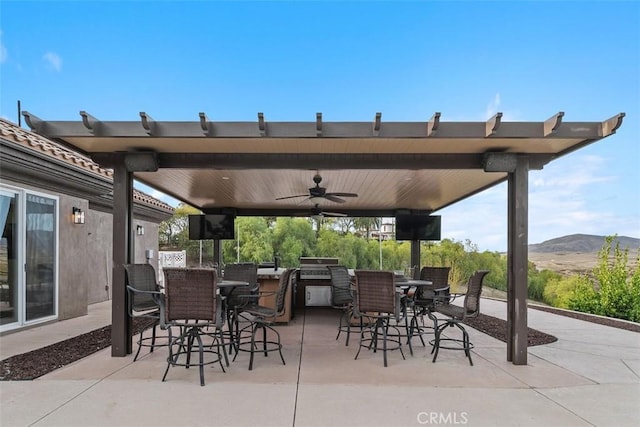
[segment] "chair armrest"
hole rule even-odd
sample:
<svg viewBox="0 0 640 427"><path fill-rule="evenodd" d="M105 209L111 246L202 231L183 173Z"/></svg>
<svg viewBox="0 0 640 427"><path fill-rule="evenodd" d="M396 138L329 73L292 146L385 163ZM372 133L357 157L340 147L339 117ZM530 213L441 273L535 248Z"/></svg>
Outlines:
<svg viewBox="0 0 640 427"><path fill-rule="evenodd" d="M396 290L396 309L394 315L396 321L399 322L407 315L407 307L409 300L404 292L400 290Z"/></svg>
<svg viewBox="0 0 640 427"><path fill-rule="evenodd" d="M133 293L140 294L145 294L150 295L154 302L158 305L164 302L164 293L157 291L152 291L140 290L133 287L129 285L126 286L129 295L128 302L129 314L133 317Z"/></svg>
<svg viewBox="0 0 640 427"><path fill-rule="evenodd" d="M128 285L126 287L129 294L128 303L129 315L133 317L133 299L131 294L135 293L142 294L146 294L151 295L153 301L157 304L159 312L159 321L161 329L167 329L172 325L166 323L165 298L164 292L158 291L151 291L139 290Z"/></svg>
<svg viewBox="0 0 640 427"><path fill-rule="evenodd" d="M434 306L441 305L446 305L452 303L456 298L461 297L463 297L467 294L463 293L456 293L442 294L440 295L436 293L436 294L433 299L434 303Z"/></svg>
<svg viewBox="0 0 640 427"><path fill-rule="evenodd" d="M463 297L467 294L463 293L451 293L447 295L442 296L449 299L450 302L454 300L459 297Z"/></svg>
<svg viewBox="0 0 640 427"><path fill-rule="evenodd" d="M224 297L220 295L218 296L220 297L216 297L216 318L215 323L218 328L222 328L224 324L225 319L223 307L223 301Z"/></svg>
<svg viewBox="0 0 640 427"><path fill-rule="evenodd" d="M133 287L129 285L127 285L127 289L132 292L138 293L155 294L160 294L163 293L158 290L159 291L152 291L140 290Z"/></svg>
<svg viewBox="0 0 640 427"><path fill-rule="evenodd" d="M277 291L262 291L257 293L251 294L246 294L234 295L234 298L243 299L258 299L262 297L272 296L277 294Z"/></svg>

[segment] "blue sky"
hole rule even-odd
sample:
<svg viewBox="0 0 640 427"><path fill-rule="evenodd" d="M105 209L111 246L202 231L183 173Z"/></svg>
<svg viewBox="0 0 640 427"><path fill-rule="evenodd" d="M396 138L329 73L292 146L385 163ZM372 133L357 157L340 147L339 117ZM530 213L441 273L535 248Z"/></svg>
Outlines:
<svg viewBox="0 0 640 427"><path fill-rule="evenodd" d="M80 109L104 120L138 120L140 110L157 120L197 120L197 113L204 110L211 120L253 121L260 110L267 120L314 121L316 112L322 112L325 121L370 121L379 110L388 121L426 121L438 110L446 121L482 121L502 110L504 121L543 121L559 111L565 111L564 121L601 121L625 111L625 121L616 134L530 173L530 244L572 233L640 236L640 1L440 2L436 1L356 2L90 1L3 1L0 5L0 116L17 123L17 99L25 109L47 120L79 120ZM501 185L439 212L443 217L443 236L473 242L482 250L506 250L506 185Z"/></svg>

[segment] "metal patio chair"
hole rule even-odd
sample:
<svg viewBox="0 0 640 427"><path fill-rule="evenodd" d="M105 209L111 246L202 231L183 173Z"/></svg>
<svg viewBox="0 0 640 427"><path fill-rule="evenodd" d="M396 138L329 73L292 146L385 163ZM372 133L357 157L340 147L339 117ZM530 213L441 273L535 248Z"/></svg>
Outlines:
<svg viewBox="0 0 640 427"><path fill-rule="evenodd" d="M285 296L288 288L293 287L296 276L295 269L287 269L280 275L278 288L276 292L260 292L256 294L241 296L249 301L242 309L242 313L248 315L250 323L238 331L238 339L234 361L240 352L250 352L249 370L253 369L254 356L256 352L263 352L266 358L269 352L278 351L282 361L283 365L286 364L282 352L282 345L279 332L273 326L276 321L276 318L284 313L286 309L285 302ZM275 300L274 307L265 306L260 304L260 299L266 297L275 295ZM262 332L262 340L256 340L256 334L261 330ZM267 336L269 331L272 335L272 337ZM258 348L260 345L262 349Z"/></svg>
<svg viewBox="0 0 640 427"><path fill-rule="evenodd" d="M243 263L227 264L224 269L223 275L225 280L232 280L241 281L249 283L249 288L235 288L230 291L221 292L225 298L224 304L228 330L229 340L229 348L234 350L237 349L237 333L239 329L239 322L243 308L251 301L245 295L254 295L258 293L259 287L257 276L258 266L252 262Z"/></svg>
<svg viewBox="0 0 640 427"><path fill-rule="evenodd" d="M428 287L419 287L417 288L412 301L413 305L414 317L418 316L422 318L426 315L437 324L437 320L432 314L436 299L437 298L443 303L448 301L450 290L449 279L450 267L441 267L425 266L420 271L420 280L427 280L432 282L432 286ZM424 325L424 320L421 329L421 333L425 333L424 328L431 328ZM432 329L435 331L435 327Z"/></svg>
<svg viewBox="0 0 640 427"><path fill-rule="evenodd" d="M348 346L351 332L351 325L353 314L353 299L352 281L347 268L343 266L328 265L327 267L331 276L331 306L342 311L339 322L338 331L336 341L343 331L347 334L345 346Z"/></svg>
<svg viewBox="0 0 640 427"><path fill-rule="evenodd" d="M147 328L142 329L137 342L138 348L133 360L136 361L140 353L142 347L148 347L150 354L157 347L167 346L168 343L166 337L156 337L156 329L160 323L160 306L163 302L164 296L161 291L161 286L157 283L155 270L153 266L145 263L145 264L124 264L126 286L128 297L128 314L132 319L139 318L148 318L152 327L151 337L142 337ZM162 341L157 342L158 338Z"/></svg>
<svg viewBox="0 0 640 427"><path fill-rule="evenodd" d="M398 327L403 313L402 300L405 295L396 290L394 275L392 271L355 270L356 281L355 304L354 309L357 317L366 317L370 320L369 327L361 328L359 348L355 358L357 359L363 346L377 352L380 339L382 340L383 360L385 368L387 364L387 351L399 349L403 359L405 358L402 348L402 334ZM407 318L405 314L405 328L408 332ZM390 327L396 333L389 334ZM411 350L411 341L408 339L408 344ZM393 319L396 324L390 324ZM392 347L389 347L388 343L392 343ZM364 337L368 333L370 337Z"/></svg>
<svg viewBox="0 0 640 427"><path fill-rule="evenodd" d="M204 387L204 366L218 362L223 372L225 372L222 360L229 364L222 329L224 321L221 298L216 285L217 279L217 274L215 269L189 268L164 268L165 284L165 293L164 316L161 314L161 325L165 328L176 326L180 327L180 336L174 337L169 333L170 341L167 365L162 381L164 381L171 366L183 366L187 368L195 365L199 367L200 383ZM192 363L191 358L193 353L198 353L198 362ZM202 342L205 337L213 338L211 343L206 345ZM205 360L205 355L211 356L209 360Z"/></svg>
<svg viewBox="0 0 640 427"><path fill-rule="evenodd" d="M478 270L469 278L466 294L452 294L450 299L445 298L441 304L437 298L433 311L446 316L443 324L437 326L437 320L434 321L435 339L430 342L433 346L432 351L434 355L432 362L436 361L439 349L463 350L468 358L471 365L473 366L473 362L471 356L470 351L474 346L469 340L469 336L462 324L466 319L477 317L480 312L480 299L484 278L490 272L487 270ZM461 330L463 335L462 339L456 338L442 338L441 334L445 328L454 326ZM455 305L452 303L458 297L465 297L462 306ZM442 342L452 343L452 345L446 346L442 345Z"/></svg>

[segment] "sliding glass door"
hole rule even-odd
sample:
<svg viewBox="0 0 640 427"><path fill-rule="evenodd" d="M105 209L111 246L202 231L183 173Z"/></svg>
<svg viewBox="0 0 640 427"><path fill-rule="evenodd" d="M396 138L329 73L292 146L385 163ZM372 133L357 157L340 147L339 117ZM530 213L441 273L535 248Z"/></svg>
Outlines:
<svg viewBox="0 0 640 427"><path fill-rule="evenodd" d="M18 260L19 246L17 222L18 194L0 189L0 301L0 325L16 323L19 321L20 304L19 293L19 277Z"/></svg>
<svg viewBox="0 0 640 427"><path fill-rule="evenodd" d="M12 329L26 324L57 316L57 283L58 199L18 189L14 190L2 187L0 191L0 272L0 330Z"/></svg>
<svg viewBox="0 0 640 427"><path fill-rule="evenodd" d="M57 229L56 206L56 200L46 197L30 194L26 195L26 248L25 266L26 276L26 307L25 320L29 321L55 315L56 299L55 274L56 259L56 233Z"/></svg>

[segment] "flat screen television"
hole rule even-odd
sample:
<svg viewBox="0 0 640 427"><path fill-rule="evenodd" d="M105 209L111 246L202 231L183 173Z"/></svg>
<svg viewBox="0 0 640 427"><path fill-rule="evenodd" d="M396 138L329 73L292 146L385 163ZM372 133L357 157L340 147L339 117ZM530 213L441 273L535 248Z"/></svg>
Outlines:
<svg viewBox="0 0 640 427"><path fill-rule="evenodd" d="M441 216L422 215L402 214L397 214L395 220L396 232L396 240L441 240Z"/></svg>
<svg viewBox="0 0 640 427"><path fill-rule="evenodd" d="M235 239L235 218L233 215L219 214L207 214L203 215L189 215L189 240L212 240Z"/></svg>

